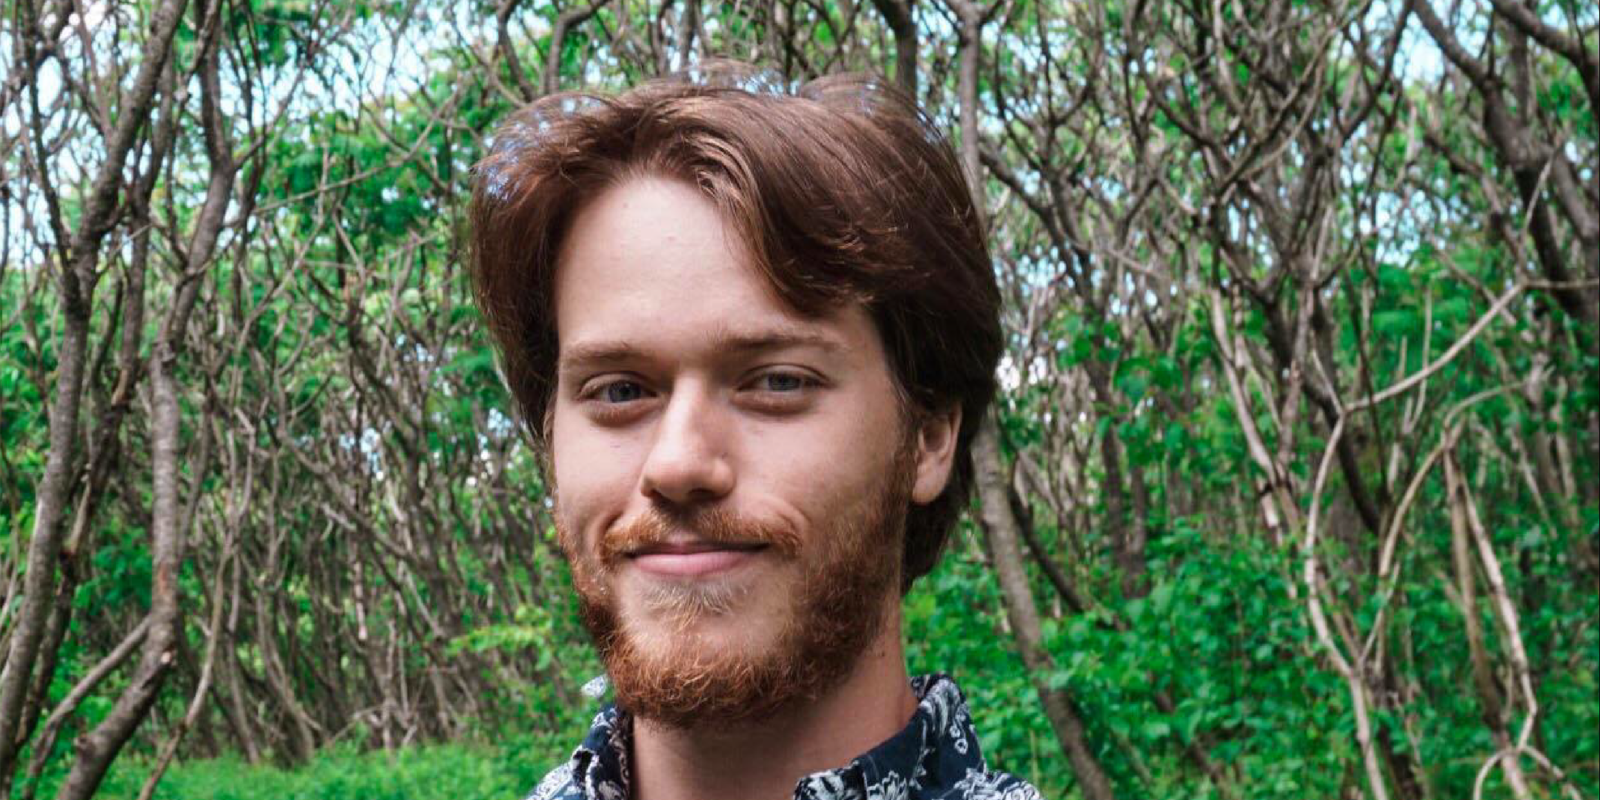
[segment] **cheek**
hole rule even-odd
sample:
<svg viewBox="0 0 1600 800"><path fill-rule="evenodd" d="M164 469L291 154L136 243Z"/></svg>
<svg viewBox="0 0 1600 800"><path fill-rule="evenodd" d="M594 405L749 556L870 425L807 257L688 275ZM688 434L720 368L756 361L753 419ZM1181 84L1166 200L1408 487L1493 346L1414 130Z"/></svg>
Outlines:
<svg viewBox="0 0 1600 800"><path fill-rule="evenodd" d="M855 401L839 404L802 425L781 425L763 429L751 437L752 452L748 464L757 465L763 483L781 488L788 500L808 510L807 516L826 515L854 503L881 483L894 462L893 456L898 442L898 420L892 404L887 409L874 407L874 402Z"/></svg>
<svg viewBox="0 0 1600 800"><path fill-rule="evenodd" d="M626 442L585 428L582 419L564 419L559 408L554 416L550 442L552 467L557 499L555 512L564 538L590 538L590 531L607 520L617 517L634 492L637 470ZM567 541L563 544L570 548L577 542Z"/></svg>

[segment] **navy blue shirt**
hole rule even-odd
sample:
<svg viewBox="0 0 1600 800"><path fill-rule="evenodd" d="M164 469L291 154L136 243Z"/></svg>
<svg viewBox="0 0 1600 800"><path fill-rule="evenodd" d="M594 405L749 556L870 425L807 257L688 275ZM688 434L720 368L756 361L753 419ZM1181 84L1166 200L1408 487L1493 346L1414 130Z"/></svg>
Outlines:
<svg viewBox="0 0 1600 800"><path fill-rule="evenodd" d="M941 674L912 678L911 686L920 703L909 722L899 733L840 768L806 775L796 785L793 800L1043 800L1038 790L1014 776L989 770L982 756L965 700L953 680ZM528 800L628 800L631 796L631 717L611 705L597 715L589 733L570 759L544 778Z"/></svg>

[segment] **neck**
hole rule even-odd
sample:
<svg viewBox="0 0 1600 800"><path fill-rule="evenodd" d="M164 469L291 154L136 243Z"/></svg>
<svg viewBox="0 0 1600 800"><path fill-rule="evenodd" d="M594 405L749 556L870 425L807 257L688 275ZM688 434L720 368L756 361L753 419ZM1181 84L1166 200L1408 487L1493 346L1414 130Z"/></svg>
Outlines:
<svg viewBox="0 0 1600 800"><path fill-rule="evenodd" d="M742 800L785 800L792 797L796 783L807 774L840 767L901 731L915 711L917 700L911 692L900 635L899 605L897 596L881 630L843 682L822 697L769 718L732 727L680 729L635 719L633 743L633 799L638 800L696 800L709 797L738 798Z"/></svg>

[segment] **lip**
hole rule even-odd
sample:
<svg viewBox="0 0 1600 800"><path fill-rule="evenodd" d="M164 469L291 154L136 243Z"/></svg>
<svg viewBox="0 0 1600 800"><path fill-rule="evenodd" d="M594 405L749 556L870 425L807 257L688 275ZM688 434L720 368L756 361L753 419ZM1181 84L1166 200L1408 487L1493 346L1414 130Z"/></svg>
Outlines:
<svg viewBox="0 0 1600 800"><path fill-rule="evenodd" d="M689 541L660 543L647 546L628 555L629 561L643 571L661 577L681 579L709 577L736 569L757 559L766 546Z"/></svg>

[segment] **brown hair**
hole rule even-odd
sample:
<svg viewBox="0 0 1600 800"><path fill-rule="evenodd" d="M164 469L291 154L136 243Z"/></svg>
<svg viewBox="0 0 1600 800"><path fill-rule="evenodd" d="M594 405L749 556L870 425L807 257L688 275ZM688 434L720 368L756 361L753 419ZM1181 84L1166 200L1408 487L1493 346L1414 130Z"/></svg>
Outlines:
<svg viewBox="0 0 1600 800"><path fill-rule="evenodd" d="M552 292L557 255L570 220L581 204L634 175L662 175L695 185L716 205L778 296L805 315L852 301L863 304L876 324L910 418L959 403L963 412L950 484L936 500L908 513L902 576L903 588L932 569L969 492L972 476L971 441L995 389L993 373L1002 348L998 291L966 180L950 146L912 101L878 79L833 76L811 82L791 93L673 80L650 83L614 97L572 94L549 96L512 115L498 130L488 155L477 165L471 211L471 265L478 302L501 354L504 377L538 446L544 448L558 352Z"/></svg>

